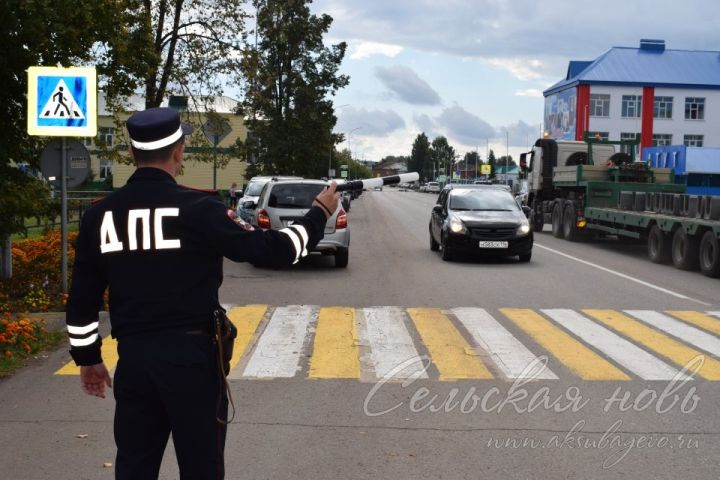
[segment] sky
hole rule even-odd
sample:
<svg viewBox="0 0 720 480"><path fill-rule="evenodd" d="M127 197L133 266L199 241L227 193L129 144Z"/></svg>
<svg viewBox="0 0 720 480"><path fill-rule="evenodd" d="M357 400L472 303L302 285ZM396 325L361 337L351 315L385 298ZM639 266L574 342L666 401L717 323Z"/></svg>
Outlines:
<svg viewBox="0 0 720 480"><path fill-rule="evenodd" d="M348 47L340 72L350 76L350 84L335 95L334 102L338 122L335 131L347 137L341 148L350 148L355 158L377 161L388 155L410 155L415 137L422 131L431 139L444 134L460 156L476 149L484 160L489 147L499 157L508 152L515 158L541 135L544 104L542 91L565 77L569 60L593 60L613 46L637 47L641 38L665 39L668 49L705 50L720 51L720 3L716 0L607 0L601 1L561 0L315 0L310 7L314 14L330 14L334 20L325 40L329 45L344 41Z"/></svg>

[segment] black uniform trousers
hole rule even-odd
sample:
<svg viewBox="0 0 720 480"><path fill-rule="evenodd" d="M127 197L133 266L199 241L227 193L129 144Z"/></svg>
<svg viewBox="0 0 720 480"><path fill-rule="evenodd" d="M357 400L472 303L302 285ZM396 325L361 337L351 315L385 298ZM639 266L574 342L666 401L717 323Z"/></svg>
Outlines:
<svg viewBox="0 0 720 480"><path fill-rule="evenodd" d="M224 451L226 428L217 422L216 415L225 420L227 413L227 398L217 360L216 351L210 335L173 332L167 333L142 334L119 339L118 344L119 359L114 378L114 394L116 401L114 431L117 448L116 480L156 480L170 433L172 434L181 480L214 480L224 478Z"/></svg>

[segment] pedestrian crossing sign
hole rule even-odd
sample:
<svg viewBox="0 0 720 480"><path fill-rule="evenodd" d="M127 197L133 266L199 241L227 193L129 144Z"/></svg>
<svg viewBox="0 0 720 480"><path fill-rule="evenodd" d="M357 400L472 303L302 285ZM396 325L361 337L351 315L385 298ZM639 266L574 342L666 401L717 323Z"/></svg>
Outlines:
<svg viewBox="0 0 720 480"><path fill-rule="evenodd" d="M73 67L69 68L47 67L29 67L28 72L28 134L42 136L92 137L97 135L97 84L95 67Z"/></svg>

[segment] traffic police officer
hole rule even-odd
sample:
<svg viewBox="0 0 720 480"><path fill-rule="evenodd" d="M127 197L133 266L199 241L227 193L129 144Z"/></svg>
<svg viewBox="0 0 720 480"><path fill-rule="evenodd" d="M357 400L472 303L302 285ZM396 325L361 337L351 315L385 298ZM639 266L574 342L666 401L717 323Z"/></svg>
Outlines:
<svg viewBox="0 0 720 480"><path fill-rule="evenodd" d="M227 398L211 335L211 313L219 307L218 291L223 279L223 256L238 262L247 261L259 266L278 267L294 264L321 240L327 219L337 206L339 196L334 183L317 197L304 219L281 231L250 231L237 225L218 196L178 185L174 179L183 163L184 138L193 128L181 123L178 112L167 108L154 108L133 114L126 123L137 168L125 186L86 210L77 240L72 283L66 315L72 358L81 368L81 385L87 394L104 398L105 387L113 384L101 357L101 338L98 334L98 316L106 287L109 291L111 334L117 339L119 359L114 377L116 406L114 428L117 447L116 479L156 479L168 438L171 432L182 479L215 479L224 477L225 427L215 419L227 417Z"/></svg>

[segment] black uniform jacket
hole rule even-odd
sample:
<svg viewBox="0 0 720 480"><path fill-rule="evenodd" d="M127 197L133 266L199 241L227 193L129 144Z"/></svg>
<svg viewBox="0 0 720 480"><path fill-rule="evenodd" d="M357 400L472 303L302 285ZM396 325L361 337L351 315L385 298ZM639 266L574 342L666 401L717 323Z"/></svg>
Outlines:
<svg viewBox="0 0 720 480"><path fill-rule="evenodd" d="M101 362L101 338L98 334L98 312L101 308L104 292L108 287L112 335L116 338L144 333L171 330L179 331L208 328L211 312L218 307L218 291L223 279L223 256L238 262L250 262L257 266L278 267L291 265L313 248L322 237L326 221L325 215L319 207L312 208L302 220L280 231L248 231L237 225L228 215L227 207L213 194L181 186L165 171L154 168L139 168L122 188L91 207L84 215L77 240L72 282L66 317L72 357L78 365L92 365Z"/></svg>

